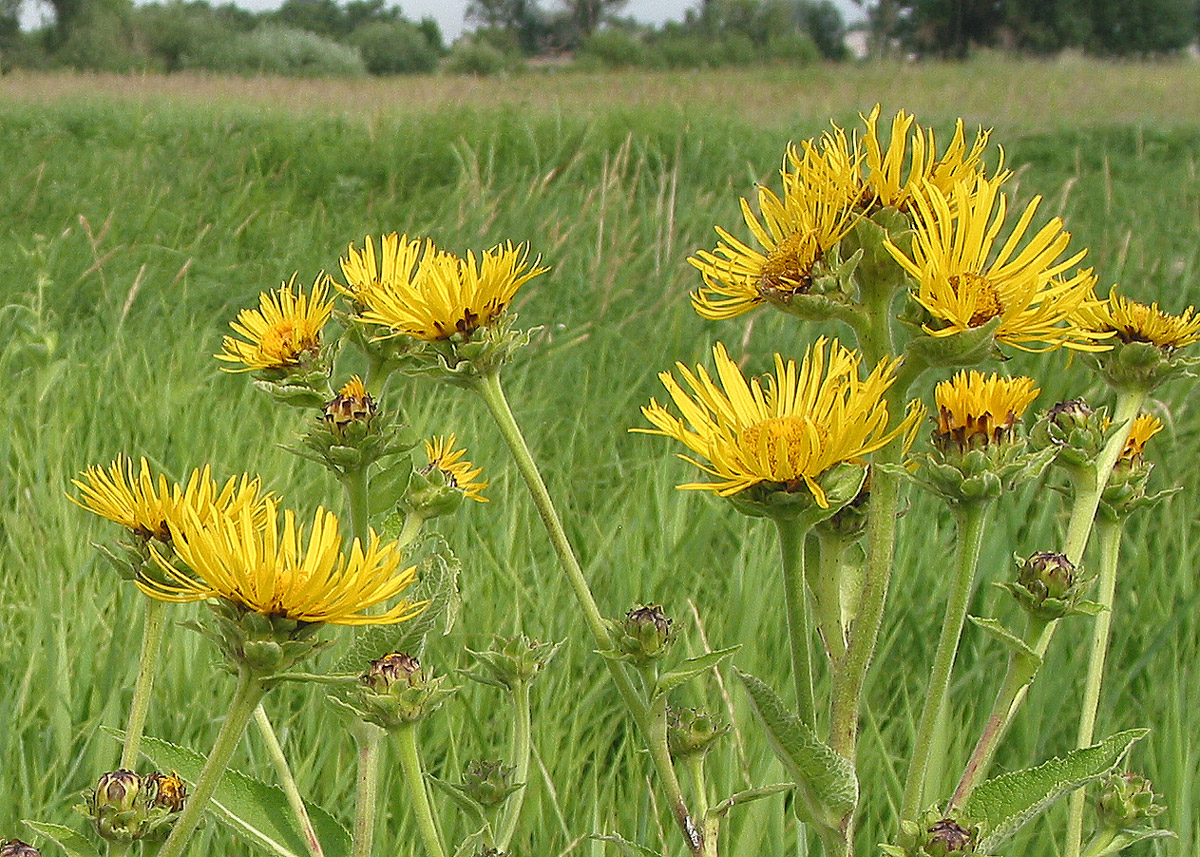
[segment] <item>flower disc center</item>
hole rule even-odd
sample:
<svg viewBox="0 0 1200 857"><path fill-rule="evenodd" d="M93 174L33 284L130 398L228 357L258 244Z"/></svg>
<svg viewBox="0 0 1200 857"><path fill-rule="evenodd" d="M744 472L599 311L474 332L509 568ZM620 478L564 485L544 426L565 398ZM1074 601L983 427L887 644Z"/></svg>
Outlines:
<svg viewBox="0 0 1200 857"><path fill-rule="evenodd" d="M259 348L261 353L279 363L295 362L304 351L317 349L316 337L308 337L293 320L285 319L270 327L261 337Z"/></svg>
<svg viewBox="0 0 1200 857"><path fill-rule="evenodd" d="M769 254L761 269L757 286L759 293L765 296L774 295L788 296L807 293L812 285L810 270L815 259L816 239L813 230L801 230L791 234L777 244Z"/></svg>
<svg viewBox="0 0 1200 857"><path fill-rule="evenodd" d="M789 415L778 417L772 417L754 424L744 429L740 435L741 446L751 454L762 454L774 481L789 481L798 477L806 460L810 457L814 447L824 439L821 430L811 418L801 415Z"/></svg>
<svg viewBox="0 0 1200 857"><path fill-rule="evenodd" d="M956 297L965 302L970 301L974 310L967 325L972 328L980 326L1003 313L1003 308L997 288L984 276L972 272L949 276L949 283Z"/></svg>

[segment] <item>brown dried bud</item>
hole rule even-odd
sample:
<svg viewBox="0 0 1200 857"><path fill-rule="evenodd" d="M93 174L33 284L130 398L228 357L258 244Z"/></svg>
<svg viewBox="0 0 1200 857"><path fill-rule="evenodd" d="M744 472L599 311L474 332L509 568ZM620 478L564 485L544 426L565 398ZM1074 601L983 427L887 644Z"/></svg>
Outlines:
<svg viewBox="0 0 1200 857"><path fill-rule="evenodd" d="M371 662L368 670L360 679L375 692L385 692L399 681L411 686L421 683L424 679L423 670L417 658L401 653L391 653Z"/></svg>
<svg viewBox="0 0 1200 857"><path fill-rule="evenodd" d="M152 806L165 809L173 813L181 812L187 797L186 785L176 773L166 774L158 772L152 772L143 777L143 783L153 794Z"/></svg>
<svg viewBox="0 0 1200 857"><path fill-rule="evenodd" d="M16 838L0 842L0 857L41 857L41 852L32 846Z"/></svg>
<svg viewBox="0 0 1200 857"><path fill-rule="evenodd" d="M929 849L932 854L947 854L957 852L969 852L972 848L972 835L970 831L951 819L947 818L939 821L929 828Z"/></svg>

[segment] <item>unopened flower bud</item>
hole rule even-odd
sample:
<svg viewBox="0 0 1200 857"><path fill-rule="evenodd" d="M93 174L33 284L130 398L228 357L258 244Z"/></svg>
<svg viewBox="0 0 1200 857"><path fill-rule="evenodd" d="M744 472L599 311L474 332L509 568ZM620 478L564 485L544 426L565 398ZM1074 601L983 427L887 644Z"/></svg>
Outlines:
<svg viewBox="0 0 1200 857"><path fill-rule="evenodd" d="M361 678L364 684L377 692L386 692L398 681L403 682L410 687L424 680L424 673L417 658L401 653L391 653L371 662L368 670Z"/></svg>
<svg viewBox="0 0 1200 857"><path fill-rule="evenodd" d="M707 753L715 741L730 730L730 726L718 717L696 709L682 709L670 707L668 711L667 738L669 751L672 757L681 758Z"/></svg>
<svg viewBox="0 0 1200 857"><path fill-rule="evenodd" d="M143 783L147 790L153 795L152 802L153 807L165 810L170 813L177 813L181 811L187 798L187 789L181 778L176 773L166 774L158 772L153 772L143 777Z"/></svg>
<svg viewBox="0 0 1200 857"><path fill-rule="evenodd" d="M125 812L133 808L142 790L142 781L140 776L131 770L120 769L101 776L95 790L94 804L98 809L114 812Z"/></svg>
<svg viewBox="0 0 1200 857"><path fill-rule="evenodd" d="M901 821L901 829L894 843L882 846L881 852L888 857L946 857L950 855L976 855L980 834L978 826L967 826L959 819L943 817L939 809L934 807L921 814L919 822Z"/></svg>
<svg viewBox="0 0 1200 857"><path fill-rule="evenodd" d="M1076 566L1063 554L1046 551L1038 551L1025 560L1014 557L1018 566L1016 583L1002 584L1028 613L1043 620L1051 620L1061 618L1071 612L1078 602L1091 578L1082 578Z"/></svg>
<svg viewBox="0 0 1200 857"><path fill-rule="evenodd" d="M128 842L141 837L147 821L146 803L142 779L133 771L121 769L101 775L94 789L84 793L86 804L76 808L91 820L97 833L107 841Z"/></svg>
<svg viewBox="0 0 1200 857"><path fill-rule="evenodd" d="M528 684L539 674L560 648L561 643L545 643L520 635L510 638L497 637L492 647L486 651L478 652L468 649L476 662L476 668L464 673L468 677L482 683L511 690L522 684Z"/></svg>
<svg viewBox="0 0 1200 857"><path fill-rule="evenodd" d="M522 787L523 783L514 783L513 778L515 767L503 765L500 760L476 760L468 763L464 770L461 791L486 808L497 806Z"/></svg>
<svg viewBox="0 0 1200 857"><path fill-rule="evenodd" d="M322 421L339 437L343 437L357 425L363 431L368 428L377 411L377 405L374 399L367 393L360 377L356 375L342 387L338 394L324 405Z"/></svg>
<svg viewBox="0 0 1200 857"><path fill-rule="evenodd" d="M1166 807L1156 802L1151 781L1140 774L1112 772L1101 783L1101 790L1096 806L1099 823L1102 828L1123 829L1138 826L1143 820L1159 815Z"/></svg>
<svg viewBox="0 0 1200 857"><path fill-rule="evenodd" d="M7 840L0 841L0 857L41 857L41 852L32 846L16 838Z"/></svg>
<svg viewBox="0 0 1200 857"><path fill-rule="evenodd" d="M390 730L422 719L435 710L454 689L444 687L446 676L430 676L416 658L402 653L392 653L371 662L368 671L361 676L361 685L346 703L363 719Z"/></svg>
<svg viewBox="0 0 1200 857"><path fill-rule="evenodd" d="M973 837L970 831L951 819L946 818L937 822L928 829L929 839L926 850L931 857L941 857L946 854L955 853L970 853L974 850L973 845Z"/></svg>
<svg viewBox="0 0 1200 857"><path fill-rule="evenodd" d="M629 610L621 626L631 645L631 653L648 660L656 660L666 654L672 641L671 630L672 620L667 617L660 605L648 604Z"/></svg>

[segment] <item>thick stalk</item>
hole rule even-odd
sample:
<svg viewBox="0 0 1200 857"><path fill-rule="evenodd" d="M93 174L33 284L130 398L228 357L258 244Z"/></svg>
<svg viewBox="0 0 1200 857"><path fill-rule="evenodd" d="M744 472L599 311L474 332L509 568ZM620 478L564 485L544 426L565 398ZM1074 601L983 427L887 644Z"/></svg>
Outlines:
<svg viewBox="0 0 1200 857"><path fill-rule="evenodd" d="M1116 829L1108 828L1096 833L1085 849L1082 857L1096 857L1107 854L1112 853L1107 850L1112 844L1117 837L1120 831Z"/></svg>
<svg viewBox="0 0 1200 857"><path fill-rule="evenodd" d="M705 770L705 753L695 753L687 758L686 763L693 785L695 804L698 816L702 821L705 845L702 857L717 857L717 844L719 837L719 830L720 818L715 816L711 818L708 817L709 802Z"/></svg>
<svg viewBox="0 0 1200 857"><path fill-rule="evenodd" d="M1076 746L1081 749L1092 745L1104 670L1110 636L1122 527L1119 521L1102 521L1097 527L1100 551L1099 584L1098 602L1106 609L1095 616L1092 641ZM1081 789L1071 794L1065 857L1080 857L1085 805L1085 791Z"/></svg>
<svg viewBox="0 0 1200 857"><path fill-rule="evenodd" d="M605 624L546 487L503 392L498 372L494 371L480 377L474 389L484 401L511 453L531 496L558 558L583 612L585 622L599 648L607 649L612 645ZM703 836L687 806L676 774L664 746L662 754L651 751L651 757L669 801L672 814L692 855L700 855L704 846ZM605 657L605 663L624 701L650 744L649 713L639 696L629 674L620 663Z"/></svg>
<svg viewBox="0 0 1200 857"><path fill-rule="evenodd" d="M157 668L161 653L167 603L153 598L145 598L144 629L137 676L131 704L123 747L118 767L122 769L135 770Z"/></svg>
<svg viewBox="0 0 1200 857"><path fill-rule="evenodd" d="M206 762L169 836L156 857L181 857L188 840L198 824L212 796L253 713L266 691L262 682L251 675L245 667L239 669L238 684L228 713Z"/></svg>
<svg viewBox="0 0 1200 857"><path fill-rule="evenodd" d="M957 526L956 553L956 570L948 596L940 637L933 664L905 786L901 815L904 820L915 821L921 809L925 784L934 746L939 746L937 728L947 699L950 680L974 582L986 522L992 502L954 507Z"/></svg>
<svg viewBox="0 0 1200 857"><path fill-rule="evenodd" d="M405 548L413 542L419 534L425 520L423 516L414 512L408 512L405 517L401 531L396 540L398 547L401 549Z"/></svg>
<svg viewBox="0 0 1200 857"><path fill-rule="evenodd" d="M350 729L357 746L357 763L354 819L351 857L371 857L376 821L375 809L377 802L382 742L386 733L379 726L359 720Z"/></svg>
<svg viewBox="0 0 1200 857"><path fill-rule="evenodd" d="M416 741L416 723L410 723L392 732L400 759L403 777L409 794L411 808L417 820L418 830L428 857L446 857L431 810Z"/></svg>
<svg viewBox="0 0 1200 857"><path fill-rule="evenodd" d="M805 582L804 544L809 526L799 521L776 518L781 550L784 598L791 657L792 672L797 704L797 714L804 723L815 729L815 706L811 657L811 638Z"/></svg>
<svg viewBox="0 0 1200 857"><path fill-rule="evenodd" d="M361 541L365 547L369 534L369 503L366 472L364 468L347 473L340 478L346 495L347 506L350 516L353 535Z"/></svg>
<svg viewBox="0 0 1200 857"><path fill-rule="evenodd" d="M516 682L512 690L513 714L511 756L515 766L513 781L524 785L507 801L506 812L497 841L497 846L500 851L507 852L518 823L526 793L529 788L529 780L531 749L531 728L530 687L528 682Z"/></svg>
<svg viewBox="0 0 1200 857"><path fill-rule="evenodd" d="M1017 701L1033 678L1029 667L1015 654L1010 660L1006 675L984 728L951 799L948 811L964 806L974 789L986 775L999 744L1018 706ZM1045 652L1057 623L1029 616L1024 640L1040 658Z"/></svg>
<svg viewBox="0 0 1200 857"><path fill-rule="evenodd" d="M813 596L816 623L832 669L836 669L844 657L846 650L845 629L843 624L841 594L844 554L851 541L837 536L818 535L814 539L817 543L815 562L807 561L805 568L809 589ZM807 541L811 543L814 537L810 535Z"/></svg>
<svg viewBox="0 0 1200 857"><path fill-rule="evenodd" d="M291 770L274 729L261 703L254 709L254 719L276 772L277 777L304 838L306 846L311 857L323 857L323 852Z"/></svg>

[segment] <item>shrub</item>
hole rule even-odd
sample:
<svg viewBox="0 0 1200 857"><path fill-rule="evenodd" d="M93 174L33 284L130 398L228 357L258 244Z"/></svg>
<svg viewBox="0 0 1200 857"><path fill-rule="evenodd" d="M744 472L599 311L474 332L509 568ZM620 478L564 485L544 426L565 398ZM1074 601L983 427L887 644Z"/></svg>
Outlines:
<svg viewBox="0 0 1200 857"><path fill-rule="evenodd" d="M228 41L205 44L197 55L186 58L185 62L190 67L247 74L271 74L306 77L337 76L355 76L365 74L366 68L362 56L357 49L305 31L272 25L263 25L249 33L240 35Z"/></svg>
<svg viewBox="0 0 1200 857"><path fill-rule="evenodd" d="M765 47L766 56L770 59L797 65L808 65L818 61L822 58L823 54L813 39L804 33L792 33L773 37L769 40Z"/></svg>
<svg viewBox="0 0 1200 857"><path fill-rule="evenodd" d="M650 64L651 54L639 38L627 31L616 29L604 29L591 34L582 41L576 53L576 58L582 65L604 68L622 68L634 66L645 66Z"/></svg>
<svg viewBox="0 0 1200 857"><path fill-rule="evenodd" d="M406 74L428 72L436 69L439 57L435 46L431 44L425 32L416 25L406 21L388 22L375 21L362 25L351 34L349 42L358 48L368 72L374 75Z"/></svg>
<svg viewBox="0 0 1200 857"><path fill-rule="evenodd" d="M490 44L469 39L460 39L452 48L445 62L445 69L451 73L483 76L492 76L512 69L519 61Z"/></svg>

